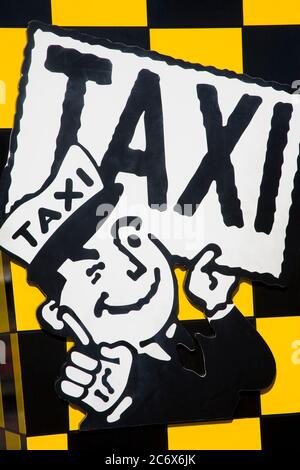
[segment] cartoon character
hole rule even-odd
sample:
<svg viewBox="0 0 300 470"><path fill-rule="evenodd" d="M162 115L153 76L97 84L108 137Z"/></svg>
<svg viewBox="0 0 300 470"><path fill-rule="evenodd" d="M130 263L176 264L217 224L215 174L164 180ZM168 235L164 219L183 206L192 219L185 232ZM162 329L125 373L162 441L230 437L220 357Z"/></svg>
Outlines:
<svg viewBox="0 0 300 470"><path fill-rule="evenodd" d="M97 347L97 360L75 351L71 353L72 366L68 365L65 369L66 378L60 382L61 391L72 398L80 398L86 404L99 413L111 408L121 397L127 385L133 358L133 351L139 354L146 354L159 360L167 361L171 359L168 353L153 339L167 323L173 310L174 300L174 280L172 272L159 241L144 233L142 221L137 217L124 217L113 222L110 236L101 239L97 231L84 246L82 257L75 260L68 259L59 267L58 272L65 280L59 299L48 301L41 309L40 314L43 320L55 330L62 330L67 324L85 349L92 345ZM132 398L128 396L125 404L129 405Z"/></svg>
<svg viewBox="0 0 300 470"><path fill-rule="evenodd" d="M103 186L96 168L88 152L81 145L74 145L69 150L58 172L51 178L44 191L22 202L12 215L6 236L14 246L15 254L18 241L27 266L29 280L40 287L47 297L37 313L43 326L56 334L71 337L76 341L56 387L61 396L87 410L89 416L83 426L95 427L105 425L138 423L140 419L157 422L183 416L187 419L231 416L241 390L258 389L268 385L274 375L274 361L268 348L255 330L234 307L231 299L238 281L235 276L225 275L216 261L222 250L214 245L207 245L192 259L177 253L171 253L155 232L151 233L146 216L129 212L120 183ZM178 320L178 289L174 270L178 265L186 269L185 292L194 304L205 311L212 328L205 327L206 333L189 331L187 326ZM28 213L30 207L30 225L22 223ZM222 395L216 392L227 383ZM184 402L187 393L191 399ZM36 207L36 217L31 216Z"/></svg>

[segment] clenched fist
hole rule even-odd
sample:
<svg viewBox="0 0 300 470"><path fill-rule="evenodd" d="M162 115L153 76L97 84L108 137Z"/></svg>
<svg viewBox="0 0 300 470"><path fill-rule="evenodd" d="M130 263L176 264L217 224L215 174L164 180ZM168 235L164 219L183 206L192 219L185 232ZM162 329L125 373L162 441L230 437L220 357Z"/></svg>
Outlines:
<svg viewBox="0 0 300 470"><path fill-rule="evenodd" d="M65 370L65 377L60 381L59 386L64 394L67 396L85 403L97 412L103 412L111 408L122 395L127 384L132 363L132 355L129 349L124 346L121 345L117 346L103 346L100 348L99 361L75 350L71 352L70 358L71 362L66 365Z"/></svg>

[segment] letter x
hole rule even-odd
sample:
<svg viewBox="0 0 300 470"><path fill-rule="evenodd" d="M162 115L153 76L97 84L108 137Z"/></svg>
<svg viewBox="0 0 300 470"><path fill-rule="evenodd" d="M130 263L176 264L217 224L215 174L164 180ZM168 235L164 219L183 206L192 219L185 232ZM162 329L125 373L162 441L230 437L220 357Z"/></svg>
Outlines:
<svg viewBox="0 0 300 470"><path fill-rule="evenodd" d="M65 200L65 210L69 212L72 208L72 200L75 199L79 199L83 197L83 193L81 192L73 192L73 182L71 178L67 178L66 180L65 187L65 191L63 192L56 192L54 195L55 198L59 200Z"/></svg>
<svg viewBox="0 0 300 470"><path fill-rule="evenodd" d="M215 180L224 223L228 226L243 227L243 218L235 182L234 168L230 158L231 153L255 114L262 101L261 97L244 94L239 101L229 118L226 127L222 123L222 114L218 102L218 96L216 88L211 85L204 85L197 85L197 92L200 103L200 107L203 117L203 123L206 129L208 152L203 158L199 167L181 196L178 201L179 206L184 210L185 205L192 206L192 216L210 188L211 183Z"/></svg>

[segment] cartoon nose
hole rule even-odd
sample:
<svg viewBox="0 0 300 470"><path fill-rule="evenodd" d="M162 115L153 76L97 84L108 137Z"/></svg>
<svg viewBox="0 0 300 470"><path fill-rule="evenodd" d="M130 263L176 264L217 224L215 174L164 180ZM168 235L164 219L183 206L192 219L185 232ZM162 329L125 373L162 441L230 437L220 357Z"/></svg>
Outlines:
<svg viewBox="0 0 300 470"><path fill-rule="evenodd" d="M135 269L131 269L127 270L127 274L132 280L136 281L145 273L147 269L146 268L132 253L128 252L128 256L130 261L135 267Z"/></svg>
<svg viewBox="0 0 300 470"><path fill-rule="evenodd" d="M113 242L121 253L126 256L135 269L128 269L127 274L131 279L135 281L139 279L147 270L144 264L142 263L133 255L132 250L129 250L122 242L120 237L119 232L122 227L128 227L131 223L137 231L139 230L141 225L141 220L137 217L124 217L117 220L113 226L111 230L113 237ZM138 237L134 238L134 237L127 237L127 242L131 247L132 249L138 247L140 244L140 242L137 244Z"/></svg>

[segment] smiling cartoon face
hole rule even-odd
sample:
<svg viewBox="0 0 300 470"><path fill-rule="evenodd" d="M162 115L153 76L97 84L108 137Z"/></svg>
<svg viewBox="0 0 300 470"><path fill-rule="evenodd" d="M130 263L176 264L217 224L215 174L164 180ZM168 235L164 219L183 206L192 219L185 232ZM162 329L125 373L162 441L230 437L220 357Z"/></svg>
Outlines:
<svg viewBox="0 0 300 470"><path fill-rule="evenodd" d="M77 334L82 343L92 340L95 344L106 343L113 344L120 341L126 341L140 351L140 342L151 338L158 333L167 321L173 309L174 297L174 281L171 269L158 241L144 231L141 219L134 217L123 217L110 224L110 236L101 236L101 230L95 233L85 245L83 258L76 261L67 259L59 269L59 273L64 277L66 281L62 290L60 300L60 310L67 312L61 316ZM56 320L56 327L62 321ZM80 333L77 324L81 325ZM44 319L49 322L49 318Z"/></svg>

